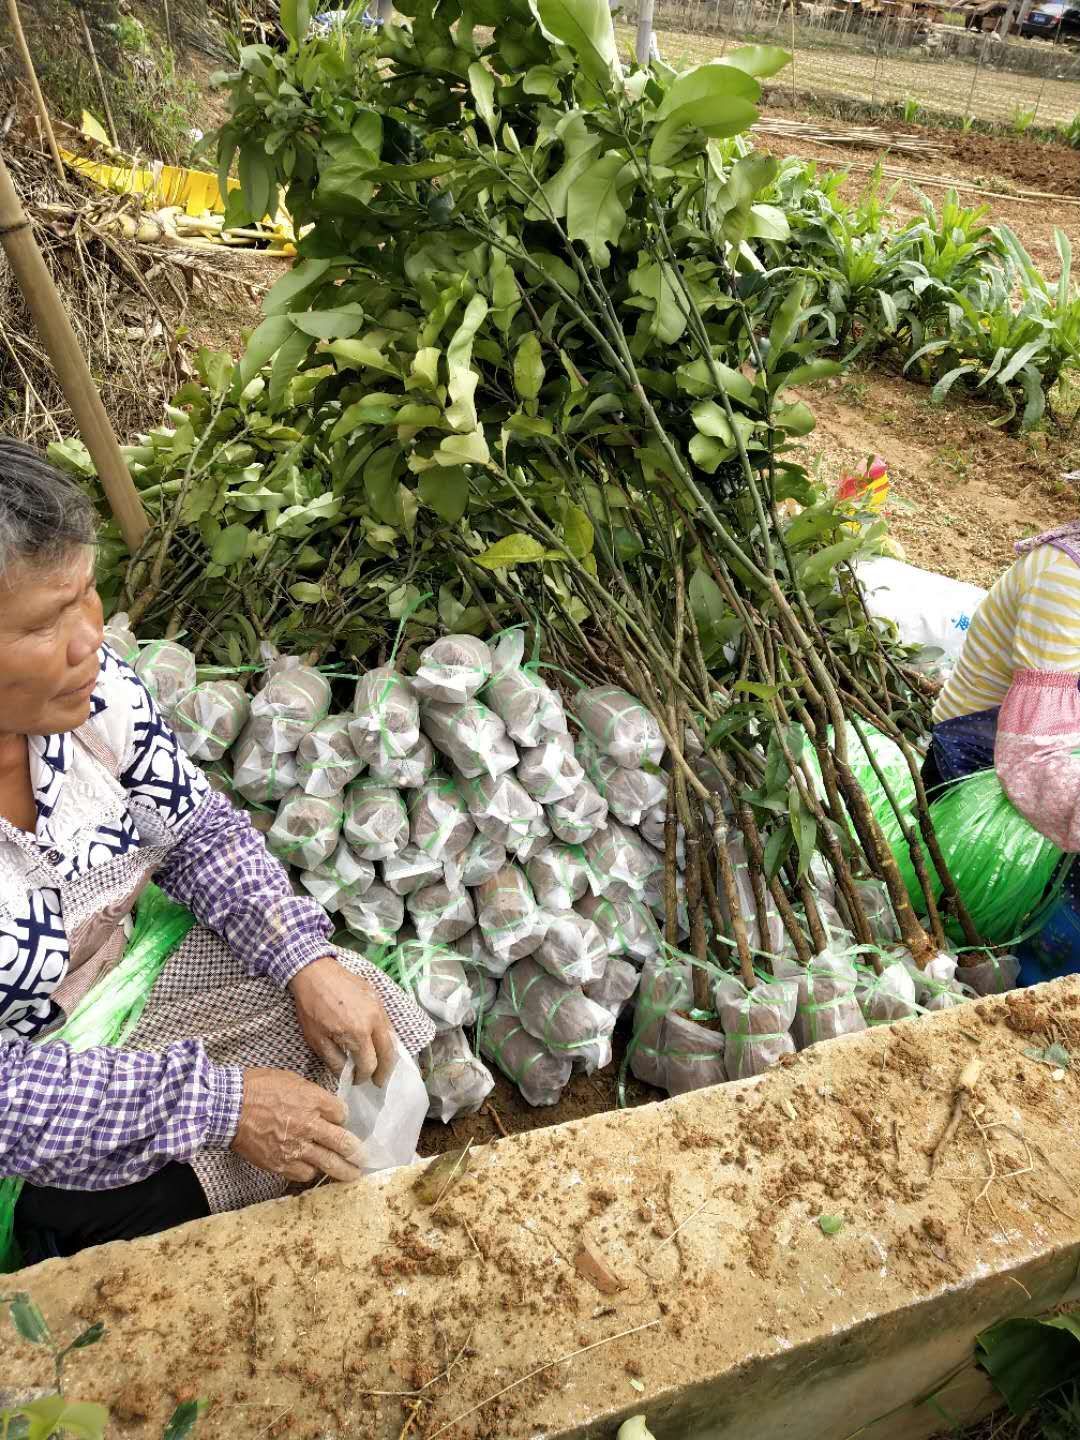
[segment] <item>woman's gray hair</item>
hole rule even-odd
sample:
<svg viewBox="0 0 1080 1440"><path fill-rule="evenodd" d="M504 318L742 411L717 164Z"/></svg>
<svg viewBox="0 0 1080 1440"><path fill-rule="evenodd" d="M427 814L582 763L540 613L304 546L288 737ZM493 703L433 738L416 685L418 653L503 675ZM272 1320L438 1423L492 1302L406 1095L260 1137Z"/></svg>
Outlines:
<svg viewBox="0 0 1080 1440"><path fill-rule="evenodd" d="M96 538L97 518L93 504L77 485L27 444L0 435L0 577L4 576L12 565L21 561L52 565L60 563L78 548L93 544Z"/></svg>

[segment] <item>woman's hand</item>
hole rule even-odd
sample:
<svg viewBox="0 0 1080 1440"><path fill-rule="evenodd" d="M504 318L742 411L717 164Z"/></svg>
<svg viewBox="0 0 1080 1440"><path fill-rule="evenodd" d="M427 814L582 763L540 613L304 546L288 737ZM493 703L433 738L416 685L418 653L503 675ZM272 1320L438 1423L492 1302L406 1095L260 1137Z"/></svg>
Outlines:
<svg viewBox="0 0 1080 1440"><path fill-rule="evenodd" d="M340 1074L348 1055L353 1058L356 1082L372 1079L377 1086L385 1086L393 1068L395 1055L392 1026L376 993L366 981L348 971L333 956L325 956L305 966L289 982L302 1030L309 1046L334 1074Z"/></svg>
<svg viewBox="0 0 1080 1440"><path fill-rule="evenodd" d="M322 1175L344 1182L360 1179L361 1143L341 1125L347 1115L344 1103L331 1093L289 1071L254 1067L243 1071L243 1097L238 1128L230 1148L260 1169L294 1182L307 1183Z"/></svg>

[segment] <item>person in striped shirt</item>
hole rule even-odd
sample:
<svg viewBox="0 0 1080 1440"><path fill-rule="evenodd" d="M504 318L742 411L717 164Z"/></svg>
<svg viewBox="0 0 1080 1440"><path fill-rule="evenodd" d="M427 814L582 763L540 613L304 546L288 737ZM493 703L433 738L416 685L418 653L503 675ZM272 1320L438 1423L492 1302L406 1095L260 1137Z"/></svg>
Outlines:
<svg viewBox="0 0 1080 1440"><path fill-rule="evenodd" d="M1018 559L996 583L973 616L959 660L935 705L933 738L925 775L928 784L948 782L993 764L1006 795L1031 824L1064 851L1080 851L1080 535L1079 521L1018 544Z"/></svg>

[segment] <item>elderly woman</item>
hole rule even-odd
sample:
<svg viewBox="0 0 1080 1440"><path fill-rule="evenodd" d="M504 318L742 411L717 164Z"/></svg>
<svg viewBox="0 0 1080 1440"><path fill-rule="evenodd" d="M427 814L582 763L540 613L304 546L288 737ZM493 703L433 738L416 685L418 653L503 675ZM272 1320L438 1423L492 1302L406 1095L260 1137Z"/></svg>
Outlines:
<svg viewBox="0 0 1080 1440"><path fill-rule="evenodd" d="M102 643L102 608L93 583L95 512L80 491L25 446L0 438L0 950L0 1174L24 1179L15 1230L27 1262L157 1230L209 1213L279 1196L294 1182L357 1177L357 1144L342 1126L346 1110L333 1091L347 1053L359 1077L384 1083L394 1062L394 1030L412 1054L431 1039L431 1023L375 966L328 943L333 926L315 901L293 895L287 876L248 821L187 759L139 678ZM48 1035L123 953L126 917L151 878L199 922L165 964L126 1048L74 1051Z"/></svg>

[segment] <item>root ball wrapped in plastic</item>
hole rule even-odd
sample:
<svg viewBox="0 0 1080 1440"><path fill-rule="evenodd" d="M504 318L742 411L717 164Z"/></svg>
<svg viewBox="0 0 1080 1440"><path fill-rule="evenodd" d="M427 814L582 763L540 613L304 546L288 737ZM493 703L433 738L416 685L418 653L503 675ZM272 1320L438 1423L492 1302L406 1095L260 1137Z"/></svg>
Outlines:
<svg viewBox="0 0 1080 1440"><path fill-rule="evenodd" d="M458 882L469 888L476 887L497 874L507 864L507 853L504 845L488 837L478 830L462 853L455 858Z"/></svg>
<svg viewBox="0 0 1080 1440"><path fill-rule="evenodd" d="M577 901L576 910L592 920L604 936L610 956L625 955L641 963L658 954L662 946L662 936L655 917L642 900L632 898L612 899L590 894Z"/></svg>
<svg viewBox="0 0 1080 1440"><path fill-rule="evenodd" d="M552 843L547 845L527 862L525 871L538 903L548 912L556 914L571 910L591 889L591 870L583 848L559 843Z"/></svg>
<svg viewBox="0 0 1080 1440"><path fill-rule="evenodd" d="M681 1094L726 1080L724 1036L678 1013L691 1005L691 968L688 963L673 958L657 957L646 963L641 976L635 1010L634 1029L628 1052L631 1070L636 1077L673 1095Z"/></svg>
<svg viewBox="0 0 1080 1440"><path fill-rule="evenodd" d="M859 972L855 994L864 1018L871 1028L914 1016L917 1012L915 979L901 962L884 965L880 975L871 970Z"/></svg>
<svg viewBox="0 0 1080 1440"><path fill-rule="evenodd" d="M242 797L253 805L274 805L297 787L295 756L291 754L276 754L263 748L246 730L237 742L232 752L233 772L233 786Z"/></svg>
<svg viewBox="0 0 1080 1440"><path fill-rule="evenodd" d="M470 975L479 971L496 980L500 979L512 962L509 958L496 956L488 949L481 930L477 927L453 942L452 948L462 959L467 971Z"/></svg>
<svg viewBox="0 0 1080 1440"><path fill-rule="evenodd" d="M462 781L461 790L470 815L481 833L509 849L517 847L535 836L544 817L542 806L528 794L510 772L493 778L486 775Z"/></svg>
<svg viewBox="0 0 1080 1440"><path fill-rule="evenodd" d="M242 687L233 680L211 680L195 686L180 698L172 708L170 720L181 746L190 758L205 763L214 763L220 760L238 739L248 718L250 702Z"/></svg>
<svg viewBox="0 0 1080 1440"><path fill-rule="evenodd" d="M536 747L549 735L567 733L567 720L561 699L557 693L530 671L523 668L524 633L520 628L506 632L492 650L492 677L484 693L484 700L502 719L511 738L521 746Z"/></svg>
<svg viewBox="0 0 1080 1440"><path fill-rule="evenodd" d="M492 976L479 967L466 965L465 971L472 995L473 1001L472 1017L468 1023L473 1024L481 1024L485 1016L495 1003L498 990L498 983Z"/></svg>
<svg viewBox="0 0 1080 1440"><path fill-rule="evenodd" d="M649 808L642 816L639 828L644 839L662 854L666 844L666 829L667 807L666 797L663 801ZM678 824L676 828L676 864L681 871L685 866L685 832L682 825ZM638 772L624 772L632 775Z"/></svg>
<svg viewBox="0 0 1080 1440"><path fill-rule="evenodd" d="M282 800L272 827L267 836L267 842L273 854L284 863L312 871L334 854L340 840L343 815L340 801L307 795L303 790L296 789Z"/></svg>
<svg viewBox="0 0 1080 1440"><path fill-rule="evenodd" d="M383 882L396 894L404 896L445 879L443 861L433 859L415 846L409 844L395 855L381 862Z"/></svg>
<svg viewBox="0 0 1080 1440"><path fill-rule="evenodd" d="M484 775L494 777L513 769L518 759L517 749L506 733L504 724L496 714L480 702L473 700L460 705L425 702L421 707L421 725L437 751L449 759L464 778L471 779Z"/></svg>
<svg viewBox="0 0 1080 1440"><path fill-rule="evenodd" d="M575 753L587 776L607 803L611 814L622 823L632 827L640 826L646 813L658 805L666 805L667 779L661 772L653 773L644 769L631 769L620 765L609 756L601 752L588 732L583 732L575 746Z"/></svg>
<svg viewBox="0 0 1080 1440"><path fill-rule="evenodd" d="M252 699L249 725L253 737L266 749L278 754L295 752L305 734L328 714L331 697L330 682L315 669L304 665L294 657L280 657L269 664L265 683Z"/></svg>
<svg viewBox="0 0 1080 1440"><path fill-rule="evenodd" d="M456 705L460 705L472 699L490 678L492 671L492 653L485 641L471 635L448 635L435 641L421 652L419 665L413 680L414 691L421 700Z"/></svg>
<svg viewBox="0 0 1080 1440"><path fill-rule="evenodd" d="M553 1053L567 1056L576 1067L590 1074L609 1063L611 1058L611 1037L614 1027L614 1015L587 998L579 988L565 985L552 976L531 956L519 961L506 972L500 994L514 1010L527 1030Z"/></svg>
<svg viewBox="0 0 1080 1440"><path fill-rule="evenodd" d="M584 776L570 796L546 805L545 810L550 829L557 838L567 844L583 844L605 828L608 820L608 804L588 779Z"/></svg>
<svg viewBox="0 0 1080 1440"><path fill-rule="evenodd" d="M392 786L397 789L412 790L419 789L428 779L434 770L435 760L434 749L426 736L422 735L416 745L407 755L399 757L385 755L381 748L377 747L378 752L369 764L368 771L370 778Z"/></svg>
<svg viewBox="0 0 1080 1440"><path fill-rule="evenodd" d="M858 977L852 958L826 950L816 956L804 967L797 960L777 956L773 962L774 974L779 978L794 978L798 987L798 1000L793 1033L799 1049L842 1035L864 1030L867 1026L854 991Z"/></svg>
<svg viewBox="0 0 1080 1440"><path fill-rule="evenodd" d="M300 785L308 794L329 798L339 795L361 772L364 763L355 753L348 731L349 716L340 714L327 716L301 737L297 751L297 774Z"/></svg>
<svg viewBox="0 0 1080 1440"><path fill-rule="evenodd" d="M426 943L448 945L471 930L477 922L471 893L464 889L451 889L442 881L412 892L406 898L406 905L419 941Z"/></svg>
<svg viewBox="0 0 1080 1440"><path fill-rule="evenodd" d="M550 736L535 746L522 748L516 772L517 779L530 796L543 805L564 801L575 795L585 778L584 772L574 752L573 742L569 734L558 734Z"/></svg>
<svg viewBox="0 0 1080 1440"><path fill-rule="evenodd" d="M392 759L404 759L416 749L420 740L419 703L410 681L388 664L369 671L358 680L354 694L352 717L349 723L349 734L358 757L372 767Z"/></svg>
<svg viewBox="0 0 1080 1440"><path fill-rule="evenodd" d="M464 850L475 833L476 827L459 784L454 779L434 775L418 790L410 792L408 803L410 827L410 843L433 859L441 861L457 856Z"/></svg>
<svg viewBox="0 0 1080 1440"><path fill-rule="evenodd" d="M475 892L479 927L488 950L497 958L513 962L533 953L541 945L548 918L537 904L525 875L517 866L507 865L480 885Z"/></svg>
<svg viewBox="0 0 1080 1440"><path fill-rule="evenodd" d="M1020 961L1012 954L991 955L986 953L984 958L968 965L958 964L955 973L956 980L979 996L985 996L1005 993L1016 988L1020 970Z"/></svg>
<svg viewBox="0 0 1080 1440"><path fill-rule="evenodd" d="M901 938L898 924L893 911L887 888L883 882L874 877L853 880L853 886L867 918L872 937L879 944L886 945L897 941ZM853 918L841 892L836 892L839 897L839 912L847 920L849 929L854 929Z"/></svg>
<svg viewBox="0 0 1080 1440"><path fill-rule="evenodd" d="M941 951L920 969L908 950L898 951L898 957L915 981L917 1004L930 1013L957 1007L972 998L972 993L957 978L957 956Z"/></svg>
<svg viewBox="0 0 1080 1440"><path fill-rule="evenodd" d="M121 659L130 665L134 664L139 652L138 640L130 626L128 613L118 612L112 616L104 627L103 640Z"/></svg>
<svg viewBox="0 0 1080 1440"><path fill-rule="evenodd" d="M780 954L786 947L787 937L783 922L772 898L767 893L764 908L764 928L758 916L748 858L742 833L733 825L726 832L726 842L742 916L747 928L748 940L752 949L772 955ZM727 925L729 939L734 939L734 934L726 892L722 884L717 882L717 891L721 913Z"/></svg>
<svg viewBox="0 0 1080 1440"><path fill-rule="evenodd" d="M399 794L392 788L367 779L360 779L347 789L344 799L344 836L361 859L384 860L396 854L409 843L409 820L405 805Z"/></svg>
<svg viewBox="0 0 1080 1440"><path fill-rule="evenodd" d="M791 1032L799 999L799 986L795 979L760 981L749 990L738 976L726 975L717 978L713 985L714 1002L725 1036L725 1067L729 1080L740 1080L763 1074L784 1056L795 1053L795 1041Z"/></svg>
<svg viewBox="0 0 1080 1440"><path fill-rule="evenodd" d="M619 687L609 685L579 690L573 701L574 713L601 752L626 768L637 769L648 763L658 766L664 755L665 745L658 723L640 701Z"/></svg>
<svg viewBox="0 0 1080 1440"><path fill-rule="evenodd" d="M600 895L610 898L640 898L648 879L663 869L663 858L634 831L611 819L605 829L590 837L584 844L583 849L591 871L593 886Z"/></svg>
<svg viewBox="0 0 1080 1440"><path fill-rule="evenodd" d="M328 911L338 911L344 902L362 897L375 882L376 874L374 864L355 855L343 840L337 846L332 856L313 870L306 870L300 876L300 880L306 890Z"/></svg>
<svg viewBox="0 0 1080 1440"><path fill-rule="evenodd" d="M431 1044L421 1052L418 1062L429 1096L428 1118L446 1123L458 1116L475 1114L494 1087L494 1078L488 1068L472 1051L462 1028L454 1028L436 1035Z"/></svg>
<svg viewBox="0 0 1080 1440"><path fill-rule="evenodd" d="M631 962L616 956L609 956L599 978L582 986L587 997L611 1012L617 1020L637 990L641 974Z"/></svg>
<svg viewBox="0 0 1080 1440"><path fill-rule="evenodd" d="M608 960L608 953L605 938L591 920L573 911L550 916L542 942L534 953L534 958L550 975L566 984L584 986L601 978Z"/></svg>
<svg viewBox="0 0 1080 1440"><path fill-rule="evenodd" d="M488 1013L479 1031L479 1044L482 1054L516 1084L526 1102L535 1107L546 1107L557 1103L572 1073L572 1062L566 1055L554 1054L526 1030L513 1008L501 997Z"/></svg>
<svg viewBox="0 0 1080 1440"><path fill-rule="evenodd" d="M196 683L196 662L191 652L175 641L155 640L141 649L132 667L164 714L170 716L177 703Z"/></svg>
<svg viewBox="0 0 1080 1440"><path fill-rule="evenodd" d="M404 900L376 881L364 894L343 899L339 907L341 915L348 929L355 935L376 945L388 945L395 941L404 922Z"/></svg>
<svg viewBox="0 0 1080 1440"><path fill-rule="evenodd" d="M473 1014L473 995L461 958L450 950L441 946L413 940L400 945L392 958L392 969L401 985L432 1018L441 1031L470 1023Z"/></svg>

